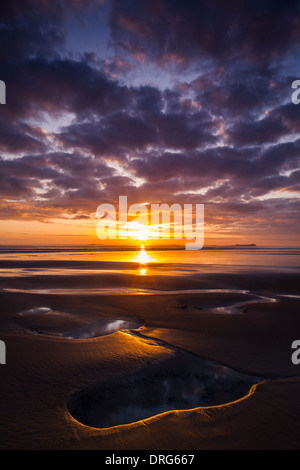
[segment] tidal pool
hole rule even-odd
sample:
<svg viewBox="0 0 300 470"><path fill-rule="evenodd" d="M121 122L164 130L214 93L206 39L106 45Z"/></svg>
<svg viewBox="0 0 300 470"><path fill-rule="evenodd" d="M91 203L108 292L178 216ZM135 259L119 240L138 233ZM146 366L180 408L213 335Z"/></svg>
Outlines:
<svg viewBox="0 0 300 470"><path fill-rule="evenodd" d="M138 329L142 323L133 320L109 318L90 322L85 319L83 315L75 315L71 313L59 311L46 306L33 307L33 308L21 311L17 316L17 320L19 324L26 328L27 332L31 332L35 334L44 334L54 336L58 336L67 339L85 339L108 335L123 330Z"/></svg>
<svg viewBox="0 0 300 470"><path fill-rule="evenodd" d="M90 338L112 334L112 333L126 329L133 329L137 328L141 326L139 323L131 321L116 319L118 320L105 321L101 321L95 322L75 328L63 333L62 336L67 339L81 339Z"/></svg>
<svg viewBox="0 0 300 470"><path fill-rule="evenodd" d="M210 360L200 358L178 350L175 357L147 367L134 374L127 376L118 377L92 385L76 393L69 398L67 406L70 413L78 421L88 426L99 428L104 428L127 424L148 418L167 411L211 406L224 404L238 399L248 394L252 386L264 379L259 377L244 374Z"/></svg>

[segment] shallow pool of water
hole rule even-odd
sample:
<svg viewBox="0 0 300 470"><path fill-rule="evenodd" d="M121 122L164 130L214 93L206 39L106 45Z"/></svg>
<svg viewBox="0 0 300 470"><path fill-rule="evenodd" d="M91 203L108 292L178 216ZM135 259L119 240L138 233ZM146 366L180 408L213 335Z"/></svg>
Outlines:
<svg viewBox="0 0 300 470"><path fill-rule="evenodd" d="M100 428L104 428L131 423L148 418L167 411L224 404L240 398L246 395L254 384L262 380L261 378L241 373L210 360L200 358L180 351L176 353L176 357L167 360L155 365L150 365L137 373L129 376L116 378L90 386L73 395L68 402L68 408L73 417L85 425Z"/></svg>
<svg viewBox="0 0 300 470"><path fill-rule="evenodd" d="M90 338L107 335L119 331L126 329L135 329L141 326L141 325L135 322L124 320L118 319L116 320L106 321L102 321L94 322L65 332L61 335L67 339L83 339Z"/></svg>

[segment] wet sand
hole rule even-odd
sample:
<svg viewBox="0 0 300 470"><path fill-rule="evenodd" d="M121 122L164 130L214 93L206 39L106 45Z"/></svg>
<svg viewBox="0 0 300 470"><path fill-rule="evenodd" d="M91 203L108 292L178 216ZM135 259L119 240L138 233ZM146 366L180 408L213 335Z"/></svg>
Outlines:
<svg viewBox="0 0 300 470"><path fill-rule="evenodd" d="M57 276L0 278L1 322L0 339L6 342L6 365L0 365L1 393L0 411L1 419L0 449L41 449L166 450L193 449L198 450L237 449L300 449L300 365L294 365L291 360L293 340L300 339L299 299L283 295L299 295L299 274L295 272L256 272L249 273L209 273L186 276L145 276L113 274L95 274L90 276ZM81 391L99 390L109 381L126 383L126 379L172 360L173 368L182 353L210 360L252 377L258 376L262 379L245 393L228 402L206 406L194 406L188 409L164 412L132 423L103 428L93 427L76 420L70 411L70 399ZM46 291L50 288L72 289L87 288L86 295L54 294ZM159 295L159 290L220 289L212 292ZM119 295L89 294L89 287L107 288L120 286ZM155 294L142 295L136 294L122 295L122 286L138 289L144 288L157 290ZM215 309L235 306L237 309L222 313ZM103 327L109 324L116 328L113 332L104 332ZM46 289L44 294L29 293L31 289ZM8 290L19 288L22 292Z"/></svg>

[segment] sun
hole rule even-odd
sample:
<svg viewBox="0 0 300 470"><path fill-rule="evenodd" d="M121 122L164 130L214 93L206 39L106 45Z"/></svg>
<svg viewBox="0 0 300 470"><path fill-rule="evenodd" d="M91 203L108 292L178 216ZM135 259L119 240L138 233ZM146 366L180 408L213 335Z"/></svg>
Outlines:
<svg viewBox="0 0 300 470"><path fill-rule="evenodd" d="M142 242L148 240L149 237L150 239L151 233L149 229L146 225L145 225L135 222L129 222L127 225L128 233L130 237L130 238L138 240Z"/></svg>
<svg viewBox="0 0 300 470"><path fill-rule="evenodd" d="M141 241L145 241L149 239L150 233L149 229L145 226L143 226L141 225L138 230L138 239Z"/></svg>

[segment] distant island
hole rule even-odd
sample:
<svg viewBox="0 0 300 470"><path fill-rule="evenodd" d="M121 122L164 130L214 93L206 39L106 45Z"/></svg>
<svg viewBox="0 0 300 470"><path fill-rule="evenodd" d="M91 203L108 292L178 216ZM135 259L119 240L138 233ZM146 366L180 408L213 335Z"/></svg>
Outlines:
<svg viewBox="0 0 300 470"><path fill-rule="evenodd" d="M238 244L238 243L234 246L243 246L241 247L250 246L256 246L256 244L251 243L253 244Z"/></svg>

